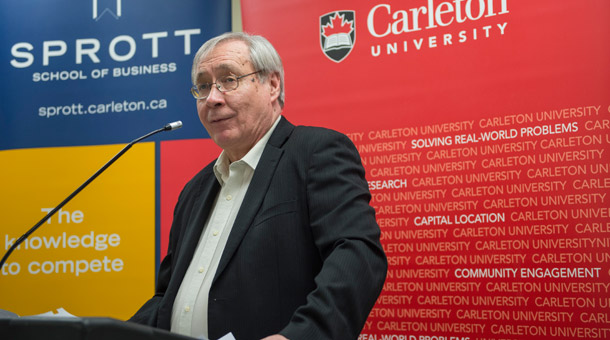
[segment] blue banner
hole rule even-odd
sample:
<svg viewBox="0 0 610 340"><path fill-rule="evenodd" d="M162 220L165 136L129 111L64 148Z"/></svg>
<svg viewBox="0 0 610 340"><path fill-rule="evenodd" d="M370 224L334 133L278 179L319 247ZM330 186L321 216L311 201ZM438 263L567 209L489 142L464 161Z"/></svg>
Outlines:
<svg viewBox="0 0 610 340"><path fill-rule="evenodd" d="M190 71L193 57L200 45L210 37L231 30L230 1L179 0L61 0L51 1L21 0L17 1L5 1L0 4L0 68L1 72L0 91L0 150L20 148L125 143L168 122L182 119L184 128L174 133L158 135L157 139L182 139L208 137L201 126L196 111L195 101L190 94Z"/></svg>

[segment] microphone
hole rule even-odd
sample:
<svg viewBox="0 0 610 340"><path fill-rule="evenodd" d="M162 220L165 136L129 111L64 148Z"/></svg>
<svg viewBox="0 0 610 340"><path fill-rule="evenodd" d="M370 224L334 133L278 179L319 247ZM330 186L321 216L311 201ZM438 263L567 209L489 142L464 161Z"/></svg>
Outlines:
<svg viewBox="0 0 610 340"><path fill-rule="evenodd" d="M128 144L88 179L58 205L50 211L37 223L17 240L7 251L0 261L0 271L11 253L26 239L66 204L109 167L135 144L144 139L163 131L170 131L178 129L182 127L182 121L176 121L167 124L162 128L153 131L132 141Z"/></svg>
<svg viewBox="0 0 610 340"><path fill-rule="evenodd" d="M169 123L165 125L164 130L167 131L175 130L181 128L183 125L181 121L174 121L176 122Z"/></svg>

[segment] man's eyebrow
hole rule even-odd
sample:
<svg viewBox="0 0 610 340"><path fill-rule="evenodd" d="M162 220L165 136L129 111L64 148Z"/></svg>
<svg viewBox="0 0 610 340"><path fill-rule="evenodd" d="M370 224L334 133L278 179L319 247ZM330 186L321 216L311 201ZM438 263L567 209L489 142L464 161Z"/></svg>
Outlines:
<svg viewBox="0 0 610 340"><path fill-rule="evenodd" d="M238 72L237 71L233 65L227 64L221 64L214 67L213 72L211 75L208 71L202 72L198 72L196 76L196 81L199 82L206 78L211 78L213 73L221 73L225 72L228 73L228 72L236 74Z"/></svg>
<svg viewBox="0 0 610 340"><path fill-rule="evenodd" d="M206 72L200 72L196 74L196 81L197 83L201 83L203 79L208 78L209 78L209 74Z"/></svg>

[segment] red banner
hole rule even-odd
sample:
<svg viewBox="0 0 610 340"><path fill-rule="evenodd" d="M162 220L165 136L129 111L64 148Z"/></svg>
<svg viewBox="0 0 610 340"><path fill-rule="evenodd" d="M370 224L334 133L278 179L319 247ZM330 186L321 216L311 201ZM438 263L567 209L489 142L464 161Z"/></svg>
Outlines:
<svg viewBox="0 0 610 340"><path fill-rule="evenodd" d="M266 36L282 55L286 73L286 105L284 115L294 123L330 127L346 133L358 147L364 163L390 267L384 290L362 332L361 339L441 340L446 339L578 339L610 339L610 64L610 1L421 0L372 2L368 1L298 1L266 2L242 0L244 31Z"/></svg>

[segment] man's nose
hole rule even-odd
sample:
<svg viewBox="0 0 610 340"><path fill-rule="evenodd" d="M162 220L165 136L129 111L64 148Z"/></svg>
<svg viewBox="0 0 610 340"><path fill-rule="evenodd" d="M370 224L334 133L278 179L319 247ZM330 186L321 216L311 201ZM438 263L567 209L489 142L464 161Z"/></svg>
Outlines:
<svg viewBox="0 0 610 340"><path fill-rule="evenodd" d="M210 106L214 106L221 105L224 103L224 94L219 90L215 84L214 84L211 89L209 94L206 99L206 105Z"/></svg>

